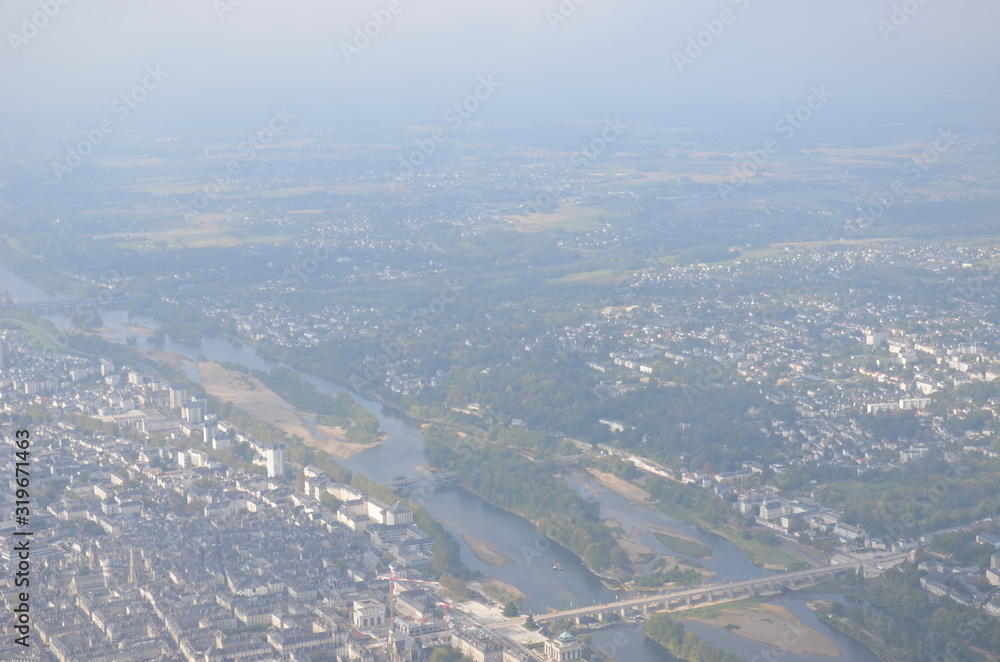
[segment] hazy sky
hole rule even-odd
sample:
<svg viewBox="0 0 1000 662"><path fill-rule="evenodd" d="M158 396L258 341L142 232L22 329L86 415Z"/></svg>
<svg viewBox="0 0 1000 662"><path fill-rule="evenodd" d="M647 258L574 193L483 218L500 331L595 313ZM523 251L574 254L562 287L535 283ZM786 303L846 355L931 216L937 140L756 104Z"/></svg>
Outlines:
<svg viewBox="0 0 1000 662"><path fill-rule="evenodd" d="M502 84L476 113L483 120L524 117L591 117L615 113L651 117L692 101L722 103L722 109L757 101L786 104L806 96L811 86L826 84L842 103L876 101L898 103L903 111L946 97L998 94L1000 42L995 36L1000 7L996 0L397 0L61 0L6 0L0 8L0 113L62 128L86 128L110 115L113 101L147 79L152 85L127 121L136 125L254 125L274 107L286 107L308 124L348 125L358 121L414 123L436 122L449 107L475 92L480 75ZM342 49L381 10L384 22L391 4L402 8L348 63ZM146 67L159 67L167 76L161 81L149 80ZM684 51L701 32L702 50ZM897 12L893 26L894 5L911 10L912 16ZM679 68L675 53L693 57Z"/></svg>

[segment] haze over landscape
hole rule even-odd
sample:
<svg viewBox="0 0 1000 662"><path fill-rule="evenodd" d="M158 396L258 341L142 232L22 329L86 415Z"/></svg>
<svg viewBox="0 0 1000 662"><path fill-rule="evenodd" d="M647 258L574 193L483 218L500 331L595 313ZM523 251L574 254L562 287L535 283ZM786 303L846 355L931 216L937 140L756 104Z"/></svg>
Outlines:
<svg viewBox="0 0 1000 662"><path fill-rule="evenodd" d="M983 0L704 1L598 0L131 1L11 0L0 15L0 433L8 459L0 463L0 660L518 662L995 661L1000 660L1000 287L997 3Z"/></svg>
<svg viewBox="0 0 1000 662"><path fill-rule="evenodd" d="M172 3L107 1L82 10L78 3L55 4L59 12L27 39L38 2L17 0L6 4L4 24L10 46L1 52L6 116L81 131L101 115L111 100L133 86L146 65L161 66L171 80L135 120L135 126L243 126L256 120L258 109L278 105L296 109L309 125L347 126L431 121L480 75L493 74L506 88L478 120L582 117L619 112L650 122L674 113L684 117L687 103L731 109L794 99L811 85L823 83L836 90L843 105L899 103L898 112L914 111L913 106L996 96L998 48L992 28L1000 18L998 5L982 0L894 3L873 2L766 3L747 0L709 4L694 1L554 2L515 0L468 3L457 0L420 3L400 0L399 9L357 55L343 51L388 3L262 2L187 0ZM695 59L680 70L673 54L688 55L689 42L726 11L730 16ZM720 121L739 122L737 117L721 115Z"/></svg>

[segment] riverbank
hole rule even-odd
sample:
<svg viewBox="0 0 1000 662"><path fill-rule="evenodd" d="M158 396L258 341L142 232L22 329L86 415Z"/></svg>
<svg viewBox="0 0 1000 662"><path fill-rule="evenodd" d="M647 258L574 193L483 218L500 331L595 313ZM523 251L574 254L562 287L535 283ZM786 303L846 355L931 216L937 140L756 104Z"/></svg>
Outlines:
<svg viewBox="0 0 1000 662"><path fill-rule="evenodd" d="M13 318L4 317L0 319L0 328L18 328L27 335L30 344L37 349L41 351L66 351L65 344L56 338L51 336L49 332L29 322Z"/></svg>
<svg viewBox="0 0 1000 662"><path fill-rule="evenodd" d="M173 347L173 341L168 340L166 348L156 350L177 353L171 359L173 363L181 362L188 372L198 371L194 379L201 382L203 387L221 400L231 402L256 420L274 425L284 432L302 438L306 444L323 450L333 457L353 461L359 453L364 456L374 452L380 465L393 464L388 456L398 451L393 440L375 445L352 444L343 439L338 430L325 429L314 420L309 420L309 412L297 411L291 403L265 384L240 370L229 370L218 362L249 363L251 369L266 370L270 368L257 364L248 356L236 356L239 348L255 346L239 344L238 340L206 336L198 348L185 347L183 353ZM391 404L375 397L365 406L380 405L384 412L376 415L396 414L391 417L409 425L433 422L407 415ZM327 382L329 378L305 370L300 373L305 381L322 380ZM620 585L618 577L594 576L605 586ZM478 437L484 434L481 430L460 429L463 426L449 426L460 435L474 433ZM212 361L196 364L192 358L195 351L212 357ZM311 433L321 431L330 441L328 447ZM503 510L531 523L523 514L509 509ZM340 385L333 379L326 385L320 386L321 390L329 390L329 384ZM272 363L277 359L256 355L262 361ZM423 457L410 468L424 466ZM499 568L510 569L513 562L509 562ZM464 533L460 530L453 533L458 537ZM408 471L400 470L397 475L405 475ZM518 558L507 552L507 558ZM392 480L389 476L380 480ZM207 367L204 363L216 364ZM379 410L372 408L373 414Z"/></svg>
<svg viewBox="0 0 1000 662"><path fill-rule="evenodd" d="M587 468L586 471L595 478L603 486L632 501L642 504L648 503L653 500L652 495L647 491L613 475L593 468Z"/></svg>
<svg viewBox="0 0 1000 662"><path fill-rule="evenodd" d="M658 526L647 522L642 523L652 531L654 536L667 548L679 554L701 559L712 559L712 548L690 537L679 534L673 530Z"/></svg>
<svg viewBox="0 0 1000 662"><path fill-rule="evenodd" d="M743 537L743 531L727 524L722 524L711 528L711 532L715 533L727 539L755 564L764 569L781 572L788 572L807 569L811 566L808 562L774 546L766 544L752 538L748 540Z"/></svg>
<svg viewBox="0 0 1000 662"><path fill-rule="evenodd" d="M619 545L628 555L634 577L639 577L644 574L644 568L652 560L656 561L656 567L663 571L672 568L676 568L680 571L688 571L699 574L702 581L710 580L716 576L715 572L702 566L698 562L678 556L661 554L626 537L615 536ZM639 588L633 586L631 582L624 582L623 587ZM672 582L663 586L675 585ZM643 590L649 590L649 587L643 587Z"/></svg>
<svg viewBox="0 0 1000 662"><path fill-rule="evenodd" d="M306 444L339 459L346 459L355 453L378 444L358 444L346 441L344 428L311 423L317 418L315 414L298 410L258 379L226 368L215 362L199 362L196 367L202 379L201 383L206 392L222 400L229 402L245 411L256 420L273 425L292 437L298 437Z"/></svg>
<svg viewBox="0 0 1000 662"><path fill-rule="evenodd" d="M706 533L716 534L729 542L759 568L772 571L785 572L805 569L812 566L805 558L800 558L774 546L767 545L757 540L744 538L743 531L729 524L713 524L703 521L695 511L679 507L667 508L658 506L663 513L689 524Z"/></svg>
<svg viewBox="0 0 1000 662"><path fill-rule="evenodd" d="M375 393L361 393L362 402L373 413L380 416L390 415L394 422L390 426L395 436L387 440L375 448L363 445L352 445L343 438L333 441L334 445L326 447L311 437L310 431L314 432L318 431L315 420L305 420L295 417L296 429L290 429L286 423L279 426L285 432L300 437L311 446L321 448L333 457L354 462L360 457L363 466L350 465L352 469L356 468L363 473L378 476L380 481L387 481L403 475L412 475L414 468L425 463L420 443L413 442L403 446L396 442L401 438L408 438L409 431L404 433L398 428L403 424L410 428L414 428L421 423L442 425L454 431L459 437L469 434L481 439L484 433L481 429L474 429L467 425L453 425L447 421L417 416L402 411L392 403L384 400ZM172 362L181 361L185 372L196 380L200 380L200 376L194 373L194 357L196 352L211 357L213 361L244 363L254 369L268 371L274 368L273 361L281 357L269 357L248 354L245 350L255 344L243 345L238 339L207 335L199 346L182 346L169 339L164 348L157 350L177 353ZM576 467L572 472L586 478L588 483L610 497L650 509L654 513L657 506L648 502L644 503L646 492L626 491L626 497L622 495L623 487L630 484L620 479L600 481L581 467ZM633 567L630 574L605 568L603 573L598 573L605 586L614 590L622 588L621 582L630 578L631 573L641 574L643 570L639 567ZM315 371L318 366L313 365L303 368L302 379L320 385L321 390L328 391L333 388L343 388L343 384L315 372L309 372L310 366ZM632 563L639 561L639 555L646 554L656 556L649 548L665 552L656 541L645 538L641 541L630 539L634 542L639 543L646 549L634 549L630 559ZM286 408L272 408L272 413L290 418L295 412L289 400L284 399ZM393 469L391 473L384 470L388 466L395 467L398 454L413 458L412 464L401 465L399 469ZM500 506L507 512L530 521L518 508ZM257 385L258 390L246 395L258 397L264 388ZM254 408L255 419L269 420ZM491 541L496 539L478 532L478 537ZM139 318L140 322L148 324L148 328L155 329L153 322L143 322L143 318ZM509 559L521 557L504 550ZM463 530L459 529L453 532L460 540ZM637 523L633 520L626 529L634 529ZM256 363L257 359L272 364L266 366ZM671 558L667 570L674 565L675 558ZM682 570L686 564L677 558ZM622 537L626 535L626 530L620 530ZM156 358L165 359L169 357L161 355ZM365 452L357 453L360 449L369 449ZM652 559L647 557L644 567ZM575 553L576 559L580 559L580 553ZM563 560L562 564L570 565L567 561ZM511 566L506 564L505 569L509 570ZM471 553L471 549L467 546L467 553ZM611 490L611 484L618 488ZM595 568L588 568L592 573ZM484 562L492 567L498 567ZM117 319L115 324L121 323ZM627 532L634 534L634 530Z"/></svg>
<svg viewBox="0 0 1000 662"><path fill-rule="evenodd" d="M705 533L715 534L725 539L750 560L756 566L765 570L782 572L800 570L817 565L804 553L800 556L794 553L794 546L786 545L791 551L763 543L758 540L744 538L744 531L729 524L712 524L703 520L697 511L682 507L667 507L651 496L649 492L630 482L592 468L576 467L572 472L579 477L596 479L601 486L624 498L637 507L658 511L692 526ZM680 535L675 530L651 525L647 520L641 521L666 548L678 554L699 558L711 559L711 548L688 536ZM614 523L606 521L607 525L614 528ZM597 492L591 488L585 488L590 492ZM817 550L816 555L822 554Z"/></svg>
<svg viewBox="0 0 1000 662"><path fill-rule="evenodd" d="M874 634L860 627L843 617L834 615L831 611L832 603L825 601L815 601L809 603L809 607L822 622L864 645L874 652L880 660L892 660L905 659L906 651L887 645L885 641Z"/></svg>
<svg viewBox="0 0 1000 662"><path fill-rule="evenodd" d="M188 361L187 357L171 352L165 350L145 347L137 347L133 347L140 353L155 361L168 365L175 370L179 372L183 372L184 363ZM113 338L111 342L116 342Z"/></svg>

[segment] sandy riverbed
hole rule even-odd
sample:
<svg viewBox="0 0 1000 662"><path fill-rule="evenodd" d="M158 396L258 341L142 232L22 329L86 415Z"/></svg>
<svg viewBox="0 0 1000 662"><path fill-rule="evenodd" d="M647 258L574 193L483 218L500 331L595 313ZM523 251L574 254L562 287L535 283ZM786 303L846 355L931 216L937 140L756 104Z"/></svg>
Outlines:
<svg viewBox="0 0 1000 662"><path fill-rule="evenodd" d="M215 362L201 362L196 365L202 379L202 385L207 392L242 409L255 419L276 426L291 436L298 436L308 445L341 459L349 458L353 453L373 446L346 441L343 428L316 424L311 431L307 419L316 417L310 412L301 412L257 379L225 368Z"/></svg>
<svg viewBox="0 0 1000 662"><path fill-rule="evenodd" d="M188 358L180 354L164 350L145 347L135 347L139 352L156 361L168 364L177 371L183 371L183 363L190 360Z"/></svg>
<svg viewBox="0 0 1000 662"><path fill-rule="evenodd" d="M494 547L487 542L483 540L467 534L463 534L463 538L477 557L482 561L498 568L502 568L508 565L515 565L515 562L507 557Z"/></svg>
<svg viewBox="0 0 1000 662"><path fill-rule="evenodd" d="M658 554L648 547L627 538L616 536L617 543L628 555L632 569L636 573L640 572L645 562L652 558L659 559L667 569L676 565L683 569L689 569L701 574L704 580L715 576L715 572L706 568L696 568L689 565L690 560L671 555Z"/></svg>
<svg viewBox="0 0 1000 662"><path fill-rule="evenodd" d="M642 523L652 531L668 535L702 545L706 544L693 537L679 533L677 531L643 521Z"/></svg>
<svg viewBox="0 0 1000 662"><path fill-rule="evenodd" d="M842 653L832 640L814 629L809 627L783 606L771 604L762 604L739 610L724 610L719 616L709 619L696 618L690 619L719 627L736 626L730 629L733 634L758 642L774 646L776 650L784 650L796 655L816 655L831 658L841 657Z"/></svg>
<svg viewBox="0 0 1000 662"><path fill-rule="evenodd" d="M653 499L650 493L623 480L611 474L607 473L591 468L586 470L595 477L601 485L632 501L639 503L647 503Z"/></svg>

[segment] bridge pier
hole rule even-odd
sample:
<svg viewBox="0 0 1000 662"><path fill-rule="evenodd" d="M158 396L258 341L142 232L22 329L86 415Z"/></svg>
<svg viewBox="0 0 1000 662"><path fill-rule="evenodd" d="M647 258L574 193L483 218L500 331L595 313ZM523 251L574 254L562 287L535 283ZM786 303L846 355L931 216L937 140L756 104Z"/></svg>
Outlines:
<svg viewBox="0 0 1000 662"><path fill-rule="evenodd" d="M49 314L65 314L75 310L127 310L132 302L143 298L149 295L132 295L126 294L107 297L102 296L85 299L68 300L37 303L29 303L9 304L0 306L0 316L4 311L15 310L22 310L42 315Z"/></svg>
<svg viewBox="0 0 1000 662"><path fill-rule="evenodd" d="M430 485L435 490L440 487L455 484L457 481L457 474L453 473L448 473L444 474L431 474L408 479L386 482L381 485L395 491L402 491L414 488L420 486Z"/></svg>
<svg viewBox="0 0 1000 662"><path fill-rule="evenodd" d="M846 564L756 578L740 582L723 582L694 588L648 596L640 600L631 599L589 608L584 611L596 617L599 622L606 622L609 614L620 615L626 619L629 607L625 604L641 608L644 615L661 609L670 610L685 606L690 607L695 604L710 603L726 598L733 599L745 595L756 597L768 592L785 592L794 590L798 587L817 582L824 578L837 576L852 568L863 573L864 568L862 564ZM573 618L578 626L583 622L581 616L556 612L548 616L547 621L563 617Z"/></svg>

